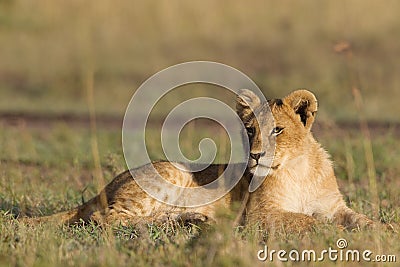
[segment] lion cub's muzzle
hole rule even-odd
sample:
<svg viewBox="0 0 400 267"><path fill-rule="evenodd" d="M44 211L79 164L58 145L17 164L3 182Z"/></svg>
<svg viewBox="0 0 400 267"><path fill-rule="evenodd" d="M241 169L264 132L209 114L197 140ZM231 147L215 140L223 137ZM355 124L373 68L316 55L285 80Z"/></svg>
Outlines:
<svg viewBox="0 0 400 267"><path fill-rule="evenodd" d="M252 173L259 176L266 176L271 170L275 170L280 166L273 166L273 157L270 157L266 156L266 152L261 152L263 153L250 153L250 156L248 162L248 167L251 173Z"/></svg>

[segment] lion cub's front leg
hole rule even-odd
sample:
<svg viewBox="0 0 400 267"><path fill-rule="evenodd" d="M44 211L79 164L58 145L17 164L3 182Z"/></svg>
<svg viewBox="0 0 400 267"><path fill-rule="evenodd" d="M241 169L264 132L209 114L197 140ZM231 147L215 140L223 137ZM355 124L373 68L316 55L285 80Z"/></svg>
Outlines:
<svg viewBox="0 0 400 267"><path fill-rule="evenodd" d="M288 212L283 210L269 210L265 215L259 216L253 220L250 217L250 223L257 222L262 228L272 232L277 231L283 231L289 233L299 233L308 231L312 230L313 226L315 226L317 222L316 219L311 216L305 214L292 212Z"/></svg>

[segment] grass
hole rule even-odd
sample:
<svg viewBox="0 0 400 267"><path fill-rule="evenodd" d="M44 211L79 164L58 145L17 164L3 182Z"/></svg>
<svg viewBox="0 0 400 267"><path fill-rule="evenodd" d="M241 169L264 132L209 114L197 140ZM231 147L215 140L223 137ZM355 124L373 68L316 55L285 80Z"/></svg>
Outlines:
<svg viewBox="0 0 400 267"><path fill-rule="evenodd" d="M94 177L95 168L90 150L90 130L85 127L76 126L72 128L56 123L42 128L11 126L5 127L0 136L1 157L0 190L0 266L131 266L202 266L206 265L221 266L249 266L266 265L257 259L257 252L264 247L264 242L260 242L260 232L231 227L229 214L222 216L218 225L213 227L172 225L137 227L115 227L111 229L103 229L98 226L90 224L78 226L56 228L48 225L29 227L12 219L17 214L36 215L44 215L71 208L82 202L82 195L86 200L95 194L97 189ZM396 161L399 157L400 145L395 134L390 132L377 136L373 136L372 143L377 162L376 167L380 203L370 203L371 195L367 177L368 167L363 156L363 141L358 130L336 131L318 130L316 134L318 138L331 153L335 162L335 169L341 189L351 207L375 219L398 227L400 220L400 189L398 178L400 171ZM263 237L270 249L312 249L320 251L329 247L336 248L335 242L339 238L345 238L349 244L349 249L369 249L375 253L399 255L398 233L387 231L344 232L331 225L318 226L314 232L304 235L281 234L277 236ZM104 177L108 181L126 167L120 151L120 130L116 127L99 127L98 132L99 154ZM379 214L374 214L373 204L378 206ZM189 146L188 142L183 142L183 146ZM343 134L346 138L336 138ZM349 265L357 266L356 262Z"/></svg>

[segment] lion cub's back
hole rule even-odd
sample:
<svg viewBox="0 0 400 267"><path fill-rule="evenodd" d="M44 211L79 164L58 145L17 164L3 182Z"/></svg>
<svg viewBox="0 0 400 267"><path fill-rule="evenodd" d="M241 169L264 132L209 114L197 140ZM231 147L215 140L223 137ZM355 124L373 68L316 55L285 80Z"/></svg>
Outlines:
<svg viewBox="0 0 400 267"><path fill-rule="evenodd" d="M159 174L165 180L175 185L182 187L195 187L207 184L218 178L219 174L224 171L227 165L211 165L199 172L190 172L190 166L179 163L172 163L165 161L158 161L122 173L113 179L105 188L108 204L113 213L124 214L131 217L144 216L153 216L157 213L164 213L173 210L179 209L159 201L147 194L141 186L154 192L159 193L159 196L167 196L164 191L166 190L163 185L159 181ZM175 196L179 197L179 192L176 192Z"/></svg>

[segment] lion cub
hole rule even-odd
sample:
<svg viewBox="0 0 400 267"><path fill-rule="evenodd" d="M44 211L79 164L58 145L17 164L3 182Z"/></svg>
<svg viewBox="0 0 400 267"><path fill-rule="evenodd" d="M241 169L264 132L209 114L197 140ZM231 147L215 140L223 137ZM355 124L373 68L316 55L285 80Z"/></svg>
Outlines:
<svg viewBox="0 0 400 267"><path fill-rule="evenodd" d="M262 103L254 93L248 90L241 90L237 98L236 109L248 132L243 134L249 140L250 152L247 168L237 185L224 197L210 204L194 208L184 208L171 206L156 200L144 192L134 180L142 177L157 190L164 190L155 181L154 169L165 179L174 184L194 187L207 184L218 178L219 174L227 167L223 164L214 164L199 172L182 171L187 167L183 165L179 168L168 162L155 162L123 173L114 178L98 195L82 205L72 210L40 218L28 218L30 222L50 221L68 224L90 220L102 223L118 223L127 224L141 221L161 221L165 219L199 221L215 220L215 211L220 207L232 207L235 202L245 202L244 219L245 224L258 224L268 229L281 228L297 231L310 228L319 219L327 220L348 228L353 228L373 223L365 215L359 214L347 207L338 188L331 162L328 155L313 137L310 130L317 110L317 101L314 95L306 90L297 90L282 99L277 99ZM265 178L259 187L248 196L249 182L256 177ZM273 158L267 152L275 148Z"/></svg>
<svg viewBox="0 0 400 267"><path fill-rule="evenodd" d="M250 155L248 163L248 169L254 176L267 175L266 179L255 192L251 194L247 209L247 223L257 223L267 228L275 228L283 226L294 230L308 228L314 224L317 220L330 221L350 229L372 224L371 220L347 207L339 190L330 159L328 154L314 138L310 130L313 124L317 110L317 100L312 92L305 90L297 90L282 99L277 99L262 103L254 93L248 90L242 90L237 102L237 111L246 127L250 143ZM275 153L272 161L268 157L266 151L271 148L271 143L275 145ZM273 113L273 121L263 114L269 110ZM253 118L259 118L258 122Z"/></svg>

